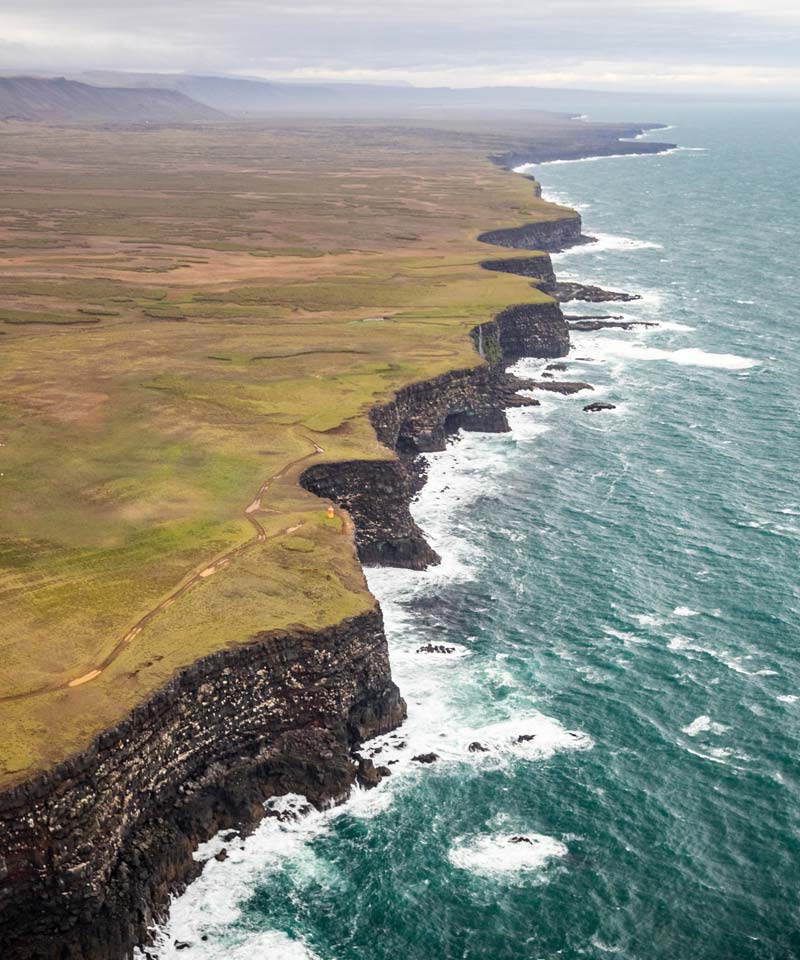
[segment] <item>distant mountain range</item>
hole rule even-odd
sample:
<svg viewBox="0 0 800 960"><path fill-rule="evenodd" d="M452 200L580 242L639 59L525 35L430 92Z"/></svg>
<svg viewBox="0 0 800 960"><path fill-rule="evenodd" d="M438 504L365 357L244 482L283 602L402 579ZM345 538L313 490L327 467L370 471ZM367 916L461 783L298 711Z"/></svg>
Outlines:
<svg viewBox="0 0 800 960"><path fill-rule="evenodd" d="M376 117L425 116L425 111L560 111L570 113L619 96L598 91L523 87L486 87L466 88L395 86L348 83L298 83L225 76L94 71L67 78L20 76L0 77L0 119L14 118L51 123L184 123L278 116Z"/></svg>
<svg viewBox="0 0 800 960"><path fill-rule="evenodd" d="M62 78L19 77L0 77L0 119L14 119L54 123L136 123L157 122L161 123L209 121L223 119L224 115L209 105L197 102L176 89L152 88L148 85L122 87L90 84ZM117 75L119 81L124 75Z"/></svg>
<svg viewBox="0 0 800 960"><path fill-rule="evenodd" d="M236 77L177 74L121 73L108 71L95 71L82 74L80 78L90 83L171 89L232 116L257 117L278 114L352 115L379 115L435 109L505 109L572 110L578 96L581 103L615 95L601 92L528 87L485 87L467 88L395 86L360 83L298 83Z"/></svg>

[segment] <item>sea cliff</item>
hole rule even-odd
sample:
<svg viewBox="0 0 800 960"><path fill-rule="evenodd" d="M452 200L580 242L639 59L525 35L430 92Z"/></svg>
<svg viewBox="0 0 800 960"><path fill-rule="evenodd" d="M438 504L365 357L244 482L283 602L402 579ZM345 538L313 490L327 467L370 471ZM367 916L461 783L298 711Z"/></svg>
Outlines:
<svg viewBox="0 0 800 960"><path fill-rule="evenodd" d="M488 361L483 365L456 371L401 389L392 402L373 408L369 415L381 444L399 455L395 461L349 461L315 465L305 470L300 482L309 490L346 508L355 522L358 555L364 563L421 569L438 560L411 516L408 506L421 480L419 454L445 449L447 437L459 429L498 432L508 431L505 409L522 401L515 391L524 384L506 372L506 366L523 356L556 357L567 353L569 346L568 328L557 303L515 305L501 312L495 319L475 329L472 334L478 353Z"/></svg>
<svg viewBox="0 0 800 960"><path fill-rule="evenodd" d="M316 633L300 630L253 637L251 642L198 661L132 712L120 726L105 733L85 753L0 795L0 825L4 834L0 862L0 933L4 960L121 960L146 939L152 923L164 914L170 895L197 875L192 850L223 828L251 828L264 814L263 801L271 795L297 791L319 807L344 799L358 776L372 783L377 779L353 755L363 740L401 724L406 707L391 677L380 610L376 609ZM558 357L569 350L569 330L557 303L513 305L471 332L482 363L406 387L369 415L380 442L396 455L393 459L319 464L304 471L302 483L309 490L345 506L353 520L361 561L421 568L438 560L410 515L409 504L424 478L419 453L443 449L448 435L460 428L493 431L508 430L504 408L525 401L515 391L525 384L506 374L507 365L522 356ZM483 234L487 243L541 250L582 242L579 217ZM485 264L490 269L526 274L517 259ZM553 270L547 257L537 257L534 276L549 282Z"/></svg>

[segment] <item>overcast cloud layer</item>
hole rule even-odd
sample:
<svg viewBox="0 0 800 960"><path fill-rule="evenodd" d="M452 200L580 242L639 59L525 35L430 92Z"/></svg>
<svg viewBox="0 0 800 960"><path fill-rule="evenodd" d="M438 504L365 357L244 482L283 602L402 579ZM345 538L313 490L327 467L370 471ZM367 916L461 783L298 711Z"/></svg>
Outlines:
<svg viewBox="0 0 800 960"><path fill-rule="evenodd" d="M800 94L800 5L794 0L589 0L425 0L314 2L310 0L159 0L122 3L116 0L27 0L24 4L0 0L0 69L7 71L73 72L90 69L224 73L306 80L339 79L457 86L514 84L670 91L706 90L761 94Z"/></svg>

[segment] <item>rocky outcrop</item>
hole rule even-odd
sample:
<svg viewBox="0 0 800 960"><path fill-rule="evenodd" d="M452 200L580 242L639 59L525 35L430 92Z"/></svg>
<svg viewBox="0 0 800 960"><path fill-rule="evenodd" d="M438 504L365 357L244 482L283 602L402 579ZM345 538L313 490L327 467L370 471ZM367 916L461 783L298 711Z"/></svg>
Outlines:
<svg viewBox="0 0 800 960"><path fill-rule="evenodd" d="M499 314L493 321L479 326L471 334L479 354L490 362L512 363L523 357L554 358L566 355L569 350L569 331L559 306L554 303L513 305Z"/></svg>
<svg viewBox="0 0 800 960"><path fill-rule="evenodd" d="M598 412L616 409L616 405L606 402L594 402L583 407L583 412Z"/></svg>
<svg viewBox="0 0 800 960"><path fill-rule="evenodd" d="M488 363L452 372L400 389L392 402L373 408L369 415L381 444L397 454L397 459L386 460L333 462L312 465L301 475L300 482L306 489L345 508L354 520L359 556L363 563L422 569L439 560L410 514L410 501L422 482L424 468L418 458L421 453L445 450L447 438L459 429L505 433L509 428L505 412L509 406L536 405L537 401L518 396L516 391L528 384L506 373L506 366L524 356L553 357L565 355L569 348L568 330L558 305L554 303L516 305L501 312L495 319L472 330L472 337L478 352Z"/></svg>
<svg viewBox="0 0 800 960"><path fill-rule="evenodd" d="M588 383L580 381L565 381L553 380L551 381L530 381L530 389L542 390L557 393L564 395L571 395L584 390L594 390L593 386Z"/></svg>
<svg viewBox="0 0 800 960"><path fill-rule="evenodd" d="M599 303L600 302L629 302L641 299L641 295L615 291L609 291L595 285L588 285L575 282L562 282L555 283L554 294L557 300L562 303L576 301Z"/></svg>
<svg viewBox="0 0 800 960"><path fill-rule="evenodd" d="M580 332L595 331L606 329L617 329L630 330L638 326L651 327L658 326L658 323L647 321L628 321L616 319L603 320L599 319L583 319L569 322L569 329Z"/></svg>
<svg viewBox="0 0 800 960"><path fill-rule="evenodd" d="M521 226L497 229L483 233L477 238L484 243L517 249L539 250L549 252L557 252L572 246L594 242L594 238L583 236L580 214L575 214L558 219L529 223Z"/></svg>
<svg viewBox="0 0 800 960"><path fill-rule="evenodd" d="M363 563L395 566L412 569L422 569L439 562L439 557L427 543L423 533L411 516L409 505L414 495L417 478L407 464L399 460L353 460L318 464L306 470L300 480L304 487L324 499L331 500L348 511L355 524L355 536L359 557Z"/></svg>
<svg viewBox="0 0 800 960"><path fill-rule="evenodd" d="M557 283L551 259L548 255L542 255L485 260L480 264L483 268L492 271L504 272L527 277L538 280L538 287L547 292L552 292L556 289Z"/></svg>
<svg viewBox="0 0 800 960"><path fill-rule="evenodd" d="M131 954L132 945L145 939L150 921L165 907L169 893L191 879L198 869L190 854L197 845L225 827L253 824L264 815L263 801L272 794L303 793L319 807L346 797L359 770L350 755L361 741L400 724L406 708L391 678L381 614L377 608L328 629L257 636L250 642L194 663L80 756L0 796L0 938L3 960L118 960Z"/></svg>

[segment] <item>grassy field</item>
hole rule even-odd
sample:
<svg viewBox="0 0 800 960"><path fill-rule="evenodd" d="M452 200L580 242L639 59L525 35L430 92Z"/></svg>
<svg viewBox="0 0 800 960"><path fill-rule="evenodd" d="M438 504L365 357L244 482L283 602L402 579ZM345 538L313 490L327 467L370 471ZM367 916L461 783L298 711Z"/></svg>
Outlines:
<svg viewBox="0 0 800 960"><path fill-rule="evenodd" d="M477 264L492 252L473 238L483 230L561 215L561 210L534 197L530 182L488 164L485 156L505 145L497 134L364 124L119 130L48 129L6 122L0 152L0 598L0 787L71 755L192 660L268 630L329 624L372 606L346 525L297 484L298 474L312 461L353 457L384 458L364 412L404 384L478 361L466 332L510 303L546 299L523 278L482 271Z"/></svg>

